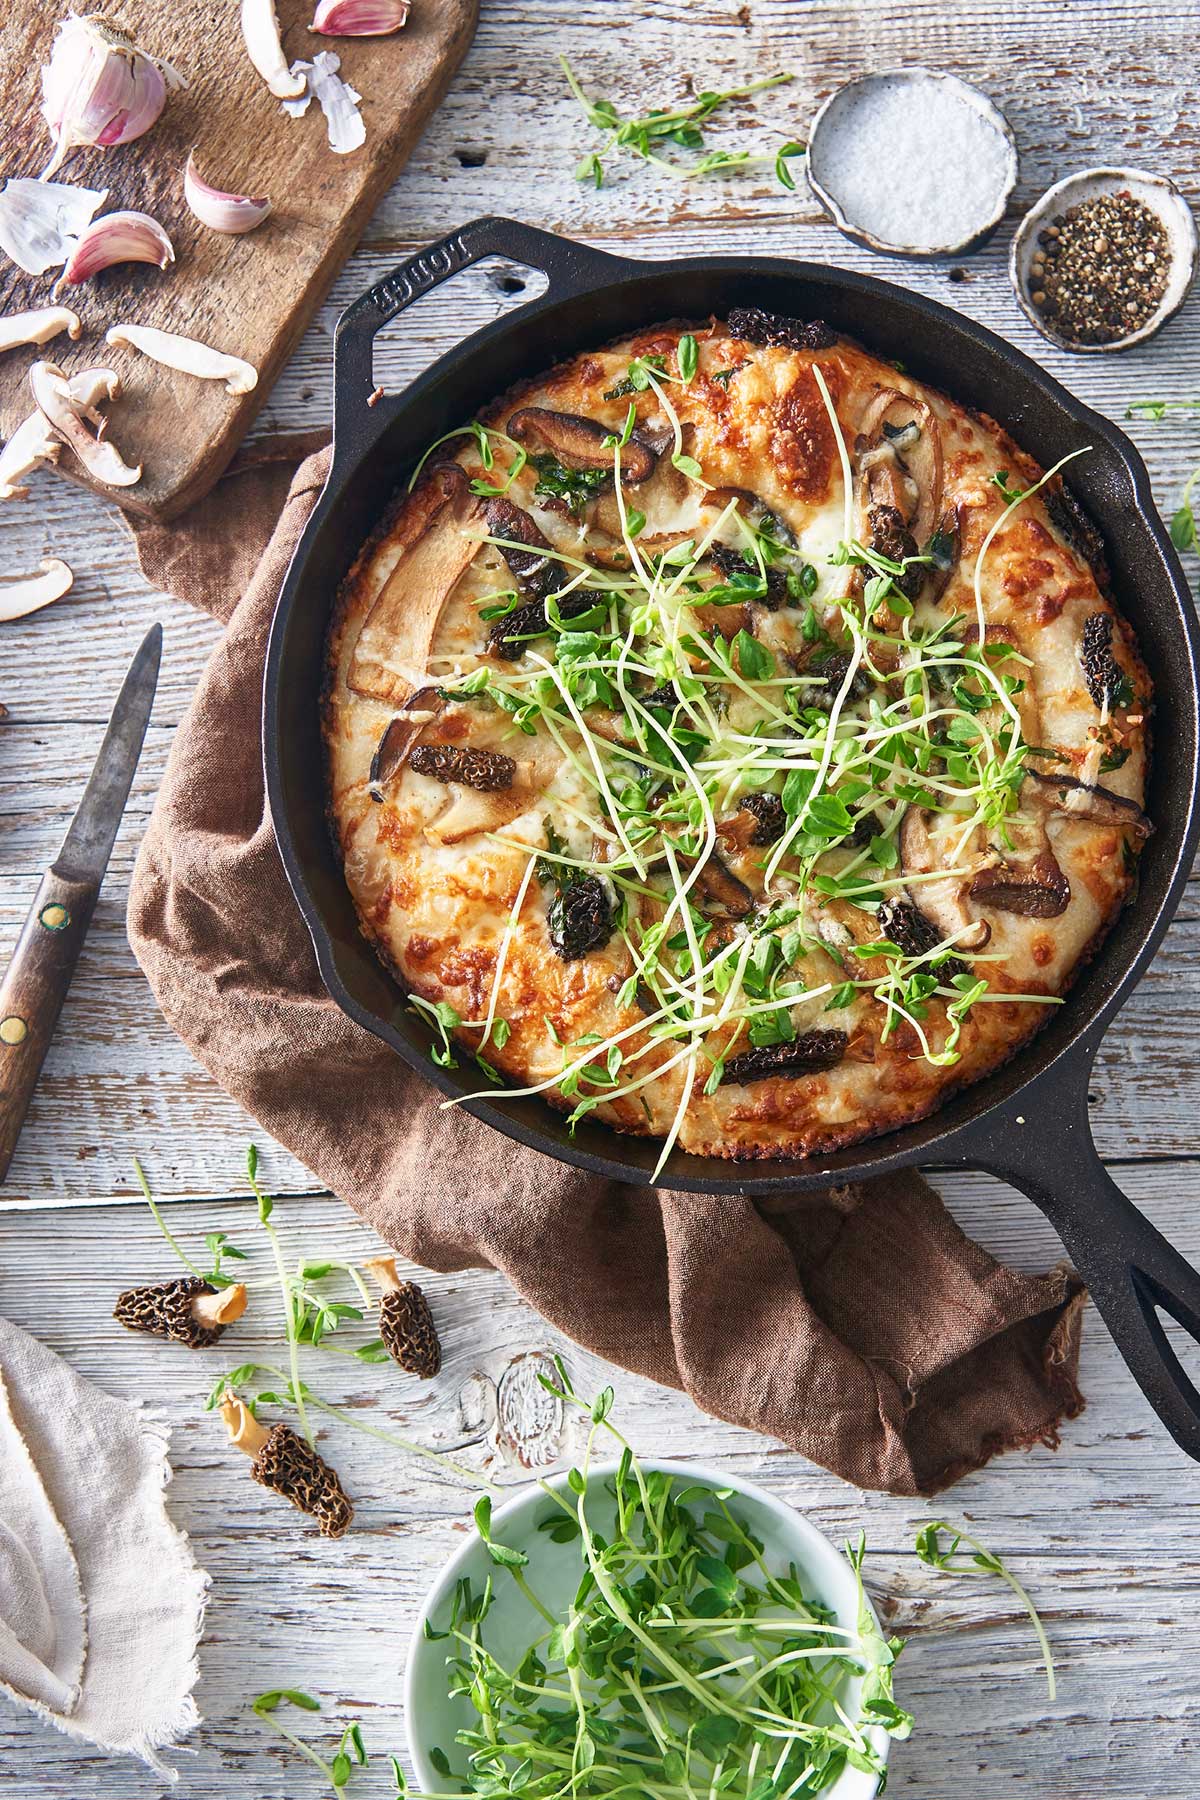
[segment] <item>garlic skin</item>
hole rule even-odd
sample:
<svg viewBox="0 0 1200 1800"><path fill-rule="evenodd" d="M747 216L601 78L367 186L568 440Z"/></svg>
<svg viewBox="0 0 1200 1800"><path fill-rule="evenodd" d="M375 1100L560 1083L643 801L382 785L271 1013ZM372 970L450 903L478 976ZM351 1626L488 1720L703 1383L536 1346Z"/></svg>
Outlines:
<svg viewBox="0 0 1200 1800"><path fill-rule="evenodd" d="M14 621L56 601L70 590L74 579L73 572L65 562L55 557L42 560L38 570L33 574L0 580L0 623Z"/></svg>
<svg viewBox="0 0 1200 1800"><path fill-rule="evenodd" d="M408 0L319 0L309 30L323 35L356 37L390 35L403 27L407 20L410 8Z"/></svg>
<svg viewBox="0 0 1200 1800"><path fill-rule="evenodd" d="M247 361L218 351L194 339L149 327L118 323L107 331L106 340L110 345L129 347L164 365L204 379L223 379L229 395L245 395L257 386L258 370Z"/></svg>
<svg viewBox="0 0 1200 1800"><path fill-rule="evenodd" d="M79 237L108 196L108 190L97 190L30 178L10 178L0 193L0 247L27 275L39 275L66 262Z"/></svg>
<svg viewBox="0 0 1200 1800"><path fill-rule="evenodd" d="M294 69L290 71L282 47L280 31L274 0L241 0L240 22L246 48L253 66L266 83L271 93L281 99L293 99L303 94L305 89L304 79Z"/></svg>
<svg viewBox="0 0 1200 1800"><path fill-rule="evenodd" d="M305 90L302 98L283 101L283 110L293 117L302 117L315 97L326 120L330 148L337 154L349 154L365 143L366 127L357 106L362 96L339 76L340 59L336 53L323 50L318 52L312 62L296 62L292 72L303 74Z"/></svg>
<svg viewBox="0 0 1200 1800"><path fill-rule="evenodd" d="M163 268L175 261L174 248L164 229L149 215L132 210L103 215L84 230L55 285L55 292L65 285L79 285L111 265L124 262L144 262Z"/></svg>
<svg viewBox="0 0 1200 1800"><path fill-rule="evenodd" d="M72 340L78 340L83 329L78 314L66 307L51 306L0 317L0 352L24 345L35 344L42 345L65 330Z"/></svg>
<svg viewBox="0 0 1200 1800"><path fill-rule="evenodd" d="M42 178L55 173L73 147L84 145L104 147L131 141L147 132L162 113L168 90L186 85L170 65L139 50L132 39L99 16L84 18L71 14L61 23L48 60L42 71L43 113L55 148Z"/></svg>
<svg viewBox="0 0 1200 1800"><path fill-rule="evenodd" d="M38 361L28 373L35 405L89 473L104 485L119 487L133 486L141 479L142 467L126 464L111 439L102 435L108 423L90 403L77 399L60 368L47 361ZM85 419L97 425L97 433L94 437L87 429Z"/></svg>
<svg viewBox="0 0 1200 1800"><path fill-rule="evenodd" d="M218 232L234 235L252 231L265 220L272 210L272 201L265 196L256 198L223 191L203 180L195 169L194 152L189 155L184 178L184 194L187 205L197 219L207 227Z"/></svg>

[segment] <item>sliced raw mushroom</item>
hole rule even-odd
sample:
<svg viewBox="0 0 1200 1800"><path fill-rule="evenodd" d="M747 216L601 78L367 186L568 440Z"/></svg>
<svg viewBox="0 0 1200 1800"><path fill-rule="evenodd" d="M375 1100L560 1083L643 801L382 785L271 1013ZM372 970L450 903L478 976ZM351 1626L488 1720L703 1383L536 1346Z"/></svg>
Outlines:
<svg viewBox="0 0 1200 1800"><path fill-rule="evenodd" d="M132 348L159 364L202 379L224 381L227 395L244 396L257 386L258 374L256 367L245 359L220 351L194 338L145 326L120 324L109 327L105 341L112 346Z"/></svg>
<svg viewBox="0 0 1200 1800"><path fill-rule="evenodd" d="M512 414L506 426L507 434L521 444L552 455L563 467L570 469L609 469L613 463L613 449L604 443L614 435L611 427L581 415L563 413L540 407L522 407ZM621 448L621 472L623 485L637 485L649 479L657 466L658 458L651 446L635 432L628 443Z"/></svg>
<svg viewBox="0 0 1200 1800"><path fill-rule="evenodd" d="M88 431L86 420L94 422L99 417L93 407L76 399L61 369L46 360L33 363L29 373L30 386L38 409L88 472L104 485L122 487L133 485L141 479L142 467L127 465L111 439L99 435L106 423L101 419L95 437Z"/></svg>
<svg viewBox="0 0 1200 1800"><path fill-rule="evenodd" d="M422 1379L432 1379L440 1370L442 1357L440 1342L428 1300L419 1285L399 1278L394 1257L382 1256L368 1260L364 1265L380 1286L380 1337L391 1358L404 1370Z"/></svg>
<svg viewBox="0 0 1200 1800"><path fill-rule="evenodd" d="M486 524L489 535L506 541L499 547L504 558L521 591L543 601L564 579L559 563L553 558L552 547L530 515L510 500L502 496L489 500L486 510ZM497 626L506 622L497 620Z"/></svg>
<svg viewBox="0 0 1200 1800"><path fill-rule="evenodd" d="M425 729L444 713L446 702L440 698L436 688L426 686L410 696L399 713L388 723L373 756L369 773L369 788L373 799L382 800L385 788L401 771Z"/></svg>
<svg viewBox="0 0 1200 1800"><path fill-rule="evenodd" d="M481 517L482 508L459 464L446 464L432 471L415 491L402 516L398 538L400 555L376 598L359 635L350 664L347 684L358 694L398 706L424 684L434 636L450 594L479 550L479 539L469 530Z"/></svg>
<svg viewBox="0 0 1200 1800"><path fill-rule="evenodd" d="M33 574L15 578L7 577L0 580L0 622L7 623L26 616L56 601L68 592L73 582L73 573L67 564L58 558L43 559L38 571Z"/></svg>
<svg viewBox="0 0 1200 1800"><path fill-rule="evenodd" d="M112 1317L127 1329L179 1342L193 1349L217 1344L225 1328L245 1314L248 1290L239 1282L218 1290L201 1277L182 1277L168 1282L131 1289L119 1294Z"/></svg>
<svg viewBox="0 0 1200 1800"><path fill-rule="evenodd" d="M71 309L60 306L50 306L0 317L0 352L24 345L45 343L65 330L73 341L81 336L82 326L79 316Z"/></svg>
<svg viewBox="0 0 1200 1800"><path fill-rule="evenodd" d="M909 885L909 896L939 933L939 940L953 939L956 948L969 951L982 949L990 939L991 928L987 921L974 918L968 909L967 896L973 875L938 873L942 865L929 829L929 814L913 803L907 808L898 833L901 871Z"/></svg>
<svg viewBox="0 0 1200 1800"><path fill-rule="evenodd" d="M722 1071L721 1084L746 1085L760 1080L780 1077L794 1078L831 1069L843 1060L849 1045L848 1035L842 1031L815 1029L803 1033L793 1041L749 1050L727 1060Z"/></svg>
<svg viewBox="0 0 1200 1800"><path fill-rule="evenodd" d="M0 454L0 499L22 499L28 496L29 490L23 479L42 463L56 463L62 448L62 441L41 412L36 411L27 417L6 442Z"/></svg>
<svg viewBox="0 0 1200 1800"><path fill-rule="evenodd" d="M341 1538L353 1520L353 1508L336 1473L306 1441L282 1422L268 1429L257 1420L243 1402L227 1391L219 1409L231 1443L252 1459L250 1475L261 1486L280 1495L301 1512L316 1519L321 1535L332 1538Z"/></svg>
<svg viewBox="0 0 1200 1800"><path fill-rule="evenodd" d="M1135 802L1104 787L1059 774L1042 774L1029 769L1026 775L1026 784L1033 784L1032 791L1044 804L1078 820L1130 829L1141 840L1154 831L1152 822Z"/></svg>

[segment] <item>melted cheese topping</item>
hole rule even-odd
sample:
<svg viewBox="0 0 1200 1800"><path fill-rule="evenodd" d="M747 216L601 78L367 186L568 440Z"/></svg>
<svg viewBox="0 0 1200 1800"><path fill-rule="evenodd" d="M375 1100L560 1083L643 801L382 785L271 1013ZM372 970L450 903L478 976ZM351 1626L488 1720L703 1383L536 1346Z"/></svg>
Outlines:
<svg viewBox="0 0 1200 1800"><path fill-rule="evenodd" d="M626 510L646 515L636 545L717 531L759 573L741 515L794 542L777 560L795 579L786 604L733 609L773 659L775 688L732 680L707 695L725 747L712 798L723 866L752 892L753 912L739 917L692 886L697 923L735 966L772 912L793 909L791 956L777 1006L709 991L695 1006L711 1023L700 1036L656 1035L662 1004L695 978L676 967L646 988L638 979L644 933L671 905L662 837L689 844L675 825L629 855L604 798L631 770L604 734L606 708L584 708L582 733L563 706L519 724L511 710L461 692L463 681L485 669L494 693L554 665L554 636L536 637L518 662L495 655L481 610L529 600L486 528L483 500L458 494L449 599L431 593L429 518L441 500L425 475L365 547L335 602L324 716L332 820L363 930L413 997L454 1008L458 1043L481 1053L505 1078L569 1109L581 1100L616 1129L676 1139L688 1151L724 1157L796 1156L832 1149L924 1116L954 1088L995 1068L1037 1029L1129 894L1145 781L1149 680L1051 483L1012 508L992 478L1029 489L1042 473L991 420L968 412L844 340L815 353L747 342L715 322L698 340L697 374L678 380L680 328L662 327L572 361L504 399L483 421L496 434L526 406L579 416L620 435L632 400L639 439L658 450L654 476L622 490ZM865 718L873 701L911 728L920 710L904 711L905 641L942 630L962 652L983 619L992 669L1013 677L1028 770L1081 783L1085 805L1099 781L1116 802L1098 817L1043 804L1049 786L1017 778L1007 813L988 826L933 807L918 769L906 803L893 772L853 804L891 848L889 868L847 839L809 869L857 868L837 894L798 884L793 866L731 825L741 782L727 740L741 736L748 769L763 731L764 694L778 707L789 683L814 697L813 631L829 653L850 650L843 607L900 646L873 649L880 676L866 697L847 694L845 718ZM874 467L916 525L933 442L940 448L939 525L952 520L959 540L951 569L923 583L908 620L862 601L874 567L838 559L838 546L868 538ZM874 912L881 898L921 903L950 947L989 935L968 968L988 993L955 1021L953 984L899 1012L871 982L888 975L887 955L853 953L883 936ZM575 514L545 490L532 456L505 491L561 557L561 587L604 555L617 583L631 579L611 485ZM555 886L534 857L551 848L594 869L598 858L624 867L626 924L585 955L564 961L550 935ZM516 764L510 786L489 795L406 766L381 784L370 773L383 737L414 690L425 695L420 741L501 753ZM782 1012L782 1030L844 1032L845 1051L834 1067L743 1081L719 1079L724 1059L749 1051L751 1021ZM967 891L972 870L986 880L1024 868L1047 846L1070 891L1058 916L1031 916ZM1114 670L1124 679L1095 702L1080 653L1086 620L1111 617ZM651 641L705 627L720 646L735 635L694 593L663 608ZM494 434L486 468L477 433L452 445L459 469L476 482L501 487L517 445ZM920 453L875 427L889 391L921 421ZM1002 733L1008 714L987 686L974 715L937 688L926 700ZM595 1079L594 1044L619 1046L616 1078ZM895 861L909 807L924 859ZM962 928L953 933L934 900L949 891ZM629 368L648 366L655 378L629 393ZM687 933L687 911L676 901L671 928ZM854 470L849 496L842 473L843 449ZM680 672L703 665L678 649ZM671 462L677 429L685 467ZM786 766L765 784L780 793ZM676 856L681 883L693 864Z"/></svg>

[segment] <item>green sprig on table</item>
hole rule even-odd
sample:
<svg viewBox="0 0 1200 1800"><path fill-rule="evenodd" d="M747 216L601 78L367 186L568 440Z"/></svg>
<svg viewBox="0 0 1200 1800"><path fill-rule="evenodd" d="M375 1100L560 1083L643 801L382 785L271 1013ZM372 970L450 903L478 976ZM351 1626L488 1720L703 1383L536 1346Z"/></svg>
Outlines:
<svg viewBox="0 0 1200 1800"><path fill-rule="evenodd" d="M1170 533L1174 546L1182 552L1189 551L1200 553L1200 525L1197 520L1193 499L1193 495L1200 482L1200 464L1186 480L1182 491L1180 504L1172 516L1170 524ZM1150 400L1132 402L1126 407L1126 419L1139 418L1159 423L1171 412L1194 412L1200 409L1200 399Z"/></svg>
<svg viewBox="0 0 1200 1800"><path fill-rule="evenodd" d="M1056 1679L1053 1657L1045 1630L1035 1604L1026 1590L997 1554L989 1550L961 1527L953 1527L941 1520L922 1527L917 1536L915 1548L919 1560L929 1567L951 1573L973 1573L981 1571L995 1575L1007 1584L1028 1612L1040 1647L1047 1683L1049 1700L1052 1704L1056 1697ZM943 1549L941 1538L942 1533L949 1533L949 1541ZM969 1551L959 1550L964 1543Z"/></svg>
<svg viewBox="0 0 1200 1800"><path fill-rule="evenodd" d="M707 148L702 124L727 103L791 82L795 77L790 72L779 72L747 84L723 90L702 90L693 102L671 107L654 107L641 114L622 115L610 99L589 99L565 55L558 58L569 86L590 124L605 136L603 144L580 159L575 171L577 179L603 187L608 171L608 159L625 151L672 178L687 179L744 170L756 166L773 165L775 176L784 188L795 191L796 183L790 162L806 153L806 145L791 139L766 154ZM660 148L669 144L697 154L692 161L682 162L660 155Z"/></svg>

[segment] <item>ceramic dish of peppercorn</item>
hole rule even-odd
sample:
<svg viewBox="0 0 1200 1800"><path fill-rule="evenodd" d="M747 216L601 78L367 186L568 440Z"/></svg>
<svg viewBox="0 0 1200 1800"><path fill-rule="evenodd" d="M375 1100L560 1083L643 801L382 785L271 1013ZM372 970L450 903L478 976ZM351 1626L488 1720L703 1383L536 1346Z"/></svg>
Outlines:
<svg viewBox="0 0 1200 1800"><path fill-rule="evenodd" d="M1043 335L1065 350L1083 354L1122 349L1149 339L1179 310L1196 274L1197 229L1187 202L1169 178L1130 169L1098 168L1077 173L1053 185L1027 213L1014 238L1010 253L1010 277L1021 309Z"/></svg>

